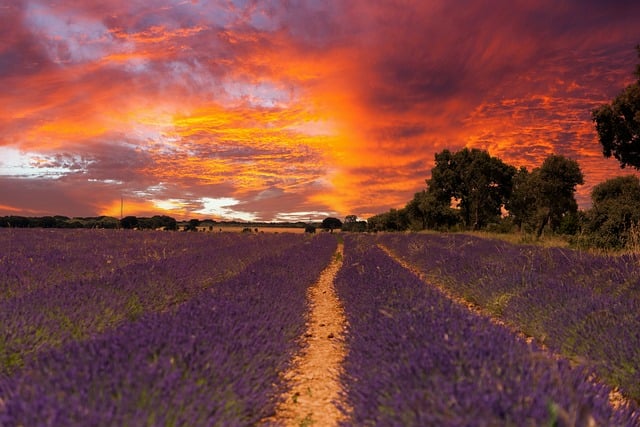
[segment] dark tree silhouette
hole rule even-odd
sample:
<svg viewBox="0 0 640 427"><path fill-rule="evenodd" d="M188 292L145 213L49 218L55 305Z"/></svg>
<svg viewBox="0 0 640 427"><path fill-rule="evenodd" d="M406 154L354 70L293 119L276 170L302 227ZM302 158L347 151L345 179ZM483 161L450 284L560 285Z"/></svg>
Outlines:
<svg viewBox="0 0 640 427"><path fill-rule="evenodd" d="M501 208L506 202L511 194L512 178L517 171L514 167L506 164L499 158L490 156L488 152L483 150L465 148L455 153L445 150L435 155L435 166L432 170L432 176L427 182L429 191L436 200L443 201L448 204L452 200L456 200L459 206L462 219L466 228L479 229L500 218Z"/></svg>
<svg viewBox="0 0 640 427"><path fill-rule="evenodd" d="M640 62L636 69L635 74L638 80L624 89L610 104L605 104L592 111L592 119L595 125L602 148L604 156L608 158L612 156L619 161L621 168L630 166L640 170ZM640 44L636 48L640 59Z"/></svg>
<svg viewBox="0 0 640 427"><path fill-rule="evenodd" d="M327 217L322 221L321 226L323 229L327 229L331 231L331 232L335 229L340 229L342 226L342 222L337 218L331 217Z"/></svg>

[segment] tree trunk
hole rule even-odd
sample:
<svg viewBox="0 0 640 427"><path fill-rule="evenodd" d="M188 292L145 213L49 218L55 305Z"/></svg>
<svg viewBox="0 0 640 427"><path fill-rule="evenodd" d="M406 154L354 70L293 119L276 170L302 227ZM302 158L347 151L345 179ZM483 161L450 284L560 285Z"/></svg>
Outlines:
<svg viewBox="0 0 640 427"><path fill-rule="evenodd" d="M543 231L545 227L549 221L550 217L550 213L547 213L543 218L537 230L536 237L538 239L540 238Z"/></svg>
<svg viewBox="0 0 640 427"><path fill-rule="evenodd" d="M476 203L475 206L475 218L473 226L473 230L476 231L479 229L479 203Z"/></svg>

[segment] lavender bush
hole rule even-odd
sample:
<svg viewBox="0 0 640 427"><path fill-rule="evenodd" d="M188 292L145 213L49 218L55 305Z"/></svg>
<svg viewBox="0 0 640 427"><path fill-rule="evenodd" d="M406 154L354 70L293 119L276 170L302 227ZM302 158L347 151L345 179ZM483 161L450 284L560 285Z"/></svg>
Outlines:
<svg viewBox="0 0 640 427"><path fill-rule="evenodd" d="M608 388L589 380L589 372L580 368L572 369L567 361L554 360L535 346L517 338L509 331L456 305L394 261L378 248L372 238L348 236L345 240L344 268L339 272L336 283L337 291L343 302L349 327L346 339L348 350L343 378L346 400L353 410L348 425L437 425L441 426L528 425L551 425L559 421L571 423L591 417L600 425L638 425L640 416L633 406L613 410L608 403Z"/></svg>
<svg viewBox="0 0 640 427"><path fill-rule="evenodd" d="M386 235L377 240L400 257L445 286L453 293L485 308L515 327L536 338L556 351L596 369L598 374L612 385L620 388L626 396L640 402L640 288L640 270L637 259L633 255L615 256L604 256L566 249L516 245L494 240L462 235Z"/></svg>
<svg viewBox="0 0 640 427"><path fill-rule="evenodd" d="M61 346L40 353L12 375L6 376L0 390L0 424L4 426L145 425L250 425L273 413L276 402L284 386L279 374L285 370L298 346L296 338L304 331L307 287L315 281L335 250L336 242L332 236L320 235L311 239L297 236L297 243L276 254L262 257L233 277L218 283L170 311L143 313L139 319L122 323L116 328L84 340L70 341ZM198 272L183 270L187 277ZM270 238L262 241L269 249Z"/></svg>

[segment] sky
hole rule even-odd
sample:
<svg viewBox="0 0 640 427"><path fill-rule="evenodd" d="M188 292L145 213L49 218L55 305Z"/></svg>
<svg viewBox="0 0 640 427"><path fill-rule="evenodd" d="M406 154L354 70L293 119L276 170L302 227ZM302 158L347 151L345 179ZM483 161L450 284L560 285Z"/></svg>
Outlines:
<svg viewBox="0 0 640 427"><path fill-rule="evenodd" d="M0 0L0 215L116 216L124 215L255 221L304 221L352 215L362 218L404 206L428 180L436 152L478 147L517 167L537 168L549 154L559 154L577 160L586 178L576 195L581 208L589 208L591 188L610 177L638 172L620 168L615 159L604 159L591 118L591 111L614 97L635 79L633 72L638 61L635 46L640 43L640 3L636 0L199 0Z"/></svg>

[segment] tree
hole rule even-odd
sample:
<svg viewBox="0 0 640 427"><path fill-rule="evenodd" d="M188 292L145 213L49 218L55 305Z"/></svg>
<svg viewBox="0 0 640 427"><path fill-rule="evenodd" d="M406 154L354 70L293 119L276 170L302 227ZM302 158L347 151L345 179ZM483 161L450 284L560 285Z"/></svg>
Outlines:
<svg viewBox="0 0 640 427"><path fill-rule="evenodd" d="M575 199L576 186L584 184L584 177L577 162L560 155L550 155L545 160L538 171L539 177L539 190L537 206L542 216L537 232L538 238L542 233L544 227L549 223L551 227L552 231L556 231L559 227L565 214L577 212L577 203Z"/></svg>
<svg viewBox="0 0 640 427"><path fill-rule="evenodd" d="M607 249L624 247L629 243L631 230L640 224L640 179L634 176L625 176L610 179L595 186L592 192L592 207L586 214L586 221L583 238L593 245Z"/></svg>
<svg viewBox="0 0 640 427"><path fill-rule="evenodd" d="M133 216L126 216L120 220L120 224L122 228L127 229L133 229L137 227L138 225L138 221L137 217Z"/></svg>
<svg viewBox="0 0 640 427"><path fill-rule="evenodd" d="M506 164L496 157L490 156L488 152L483 150L465 148L455 153L445 150L435 155L435 166L432 170L431 178L427 180L428 190L436 201L447 204L457 200L463 224L468 228L479 229L500 218L501 208L507 201L511 193L512 179L516 171L515 167Z"/></svg>
<svg viewBox="0 0 640 427"><path fill-rule="evenodd" d="M186 231L197 231L197 228L200 224L200 220L196 219L190 219L184 229Z"/></svg>
<svg viewBox="0 0 640 427"><path fill-rule="evenodd" d="M512 186L512 193L505 206L509 213L510 218L512 218L514 224L521 230L531 232L535 229L539 182L538 181L539 175L530 173L526 167L521 167L513 177Z"/></svg>
<svg viewBox="0 0 640 427"><path fill-rule="evenodd" d="M401 231L406 230L409 226L409 220L405 209L390 209L389 211L372 217L367 220L368 226L371 231Z"/></svg>
<svg viewBox="0 0 640 427"><path fill-rule="evenodd" d="M323 220L321 224L321 228L330 230L331 232L335 229L339 229L342 227L342 223L339 219L332 217L328 217Z"/></svg>
<svg viewBox="0 0 640 427"><path fill-rule="evenodd" d="M459 222L459 216L456 210L450 207L450 201L439 200L433 193L426 190L423 190L414 194L414 198L406 204L405 209L410 225L412 229L447 229Z"/></svg>
<svg viewBox="0 0 640 427"><path fill-rule="evenodd" d="M177 230L177 222L174 218L164 215L156 215L151 218L151 225L153 229L157 229L162 228L166 230Z"/></svg>
<svg viewBox="0 0 640 427"><path fill-rule="evenodd" d="M552 231L558 231L566 215L577 213L577 204L575 197L576 186L583 184L583 175L577 162L560 155L550 155L544 161L541 167L529 172L525 168L521 168L514 177L512 193L506 207L515 224L528 231L535 230L537 237L540 237L544 229L548 224Z"/></svg>
<svg viewBox="0 0 640 427"><path fill-rule="evenodd" d="M358 217L355 215L347 215L344 222L341 227L342 231L358 232L362 232L366 231L367 225L366 221L358 221Z"/></svg>
<svg viewBox="0 0 640 427"><path fill-rule="evenodd" d="M599 139L603 149L603 154L607 159L613 155L619 162L622 169L629 165L640 171L640 62L636 69L635 74L638 80L624 89L610 104L605 104L592 111L592 120L595 124ZM640 59L640 44L636 48Z"/></svg>

